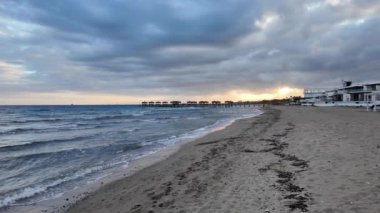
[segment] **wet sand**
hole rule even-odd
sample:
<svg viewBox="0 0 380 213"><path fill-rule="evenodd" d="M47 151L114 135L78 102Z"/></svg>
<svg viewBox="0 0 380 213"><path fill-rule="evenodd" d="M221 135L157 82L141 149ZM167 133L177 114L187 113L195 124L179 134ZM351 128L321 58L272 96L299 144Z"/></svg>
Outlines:
<svg viewBox="0 0 380 213"><path fill-rule="evenodd" d="M380 213L380 113L367 112L363 109L299 107L276 107L267 110L265 114L252 118L237 121L226 129L212 133L203 138L182 146L179 151L162 161L146 168L129 177L110 183L70 207L69 212L264 212L306 212L327 213L340 212L344 213L357 212Z"/></svg>

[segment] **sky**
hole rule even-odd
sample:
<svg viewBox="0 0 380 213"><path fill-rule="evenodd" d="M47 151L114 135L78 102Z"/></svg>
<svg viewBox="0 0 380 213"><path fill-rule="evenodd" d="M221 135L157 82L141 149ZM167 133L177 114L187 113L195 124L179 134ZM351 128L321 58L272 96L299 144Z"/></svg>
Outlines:
<svg viewBox="0 0 380 213"><path fill-rule="evenodd" d="M301 95L304 87L335 87L345 80L360 82L380 80L380 0L374 0L173 0L158 1L153 0L0 0L0 104L111 104L138 103L142 101L189 100L256 100L278 98Z"/></svg>

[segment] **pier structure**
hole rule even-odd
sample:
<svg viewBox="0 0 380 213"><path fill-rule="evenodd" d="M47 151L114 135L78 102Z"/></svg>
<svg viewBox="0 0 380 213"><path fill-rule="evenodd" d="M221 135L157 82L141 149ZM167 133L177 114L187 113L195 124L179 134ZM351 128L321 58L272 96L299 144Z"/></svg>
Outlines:
<svg viewBox="0 0 380 213"><path fill-rule="evenodd" d="M180 107L182 104L182 102L180 101L171 101L170 104L172 107Z"/></svg>
<svg viewBox="0 0 380 213"><path fill-rule="evenodd" d="M233 107L244 107L259 106L264 105L260 102L246 101L236 101L238 102L230 101L226 101L222 102L217 100L215 100L210 102L208 101L189 101L185 102L177 101L148 101L150 102L145 101L141 102L141 106L144 107L226 107L224 108Z"/></svg>
<svg viewBox="0 0 380 213"><path fill-rule="evenodd" d="M222 101L212 101L211 104L213 107L218 107L222 105L221 102Z"/></svg>
<svg viewBox="0 0 380 213"><path fill-rule="evenodd" d="M207 101L199 101L199 106L208 106L209 104L209 102Z"/></svg>
<svg viewBox="0 0 380 213"><path fill-rule="evenodd" d="M234 104L234 102L232 101L225 101L224 104L225 107L232 107Z"/></svg>

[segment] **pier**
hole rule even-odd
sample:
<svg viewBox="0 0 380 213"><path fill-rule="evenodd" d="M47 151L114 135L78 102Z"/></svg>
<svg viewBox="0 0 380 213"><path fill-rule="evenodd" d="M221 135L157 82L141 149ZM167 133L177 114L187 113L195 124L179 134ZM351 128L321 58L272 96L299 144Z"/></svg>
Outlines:
<svg viewBox="0 0 380 213"><path fill-rule="evenodd" d="M284 100L256 101L236 101L238 102L230 101L223 101L225 102L215 100L215 101L208 102L210 101L189 101L185 102L179 101L145 101L141 102L141 106L144 107L222 107L226 108L233 107L243 107L264 106L271 104L269 105L283 104Z"/></svg>

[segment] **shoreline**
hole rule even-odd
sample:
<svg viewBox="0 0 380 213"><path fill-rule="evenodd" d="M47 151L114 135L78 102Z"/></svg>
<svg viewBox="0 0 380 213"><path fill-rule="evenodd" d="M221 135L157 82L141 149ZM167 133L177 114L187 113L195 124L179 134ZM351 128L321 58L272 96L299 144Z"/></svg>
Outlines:
<svg viewBox="0 0 380 213"><path fill-rule="evenodd" d="M202 129L209 129L209 131L195 134L194 136L189 138L185 135L177 138L175 143L171 143L163 148L154 151L130 162L127 166L117 169L108 169L111 174L101 177L95 181L93 181L86 186L76 187L55 197L40 201L34 204L26 205L17 205L0 209L0 212L8 213L17 212L39 213L42 212L56 212L54 213L65 212L71 206L97 191L106 185L122 179L127 178L144 169L160 162L166 159L177 152L183 146L188 143L192 143L192 142L215 132L221 131L236 122L243 119L249 119L264 113L260 112L257 114L252 114L241 117L218 121L212 125L201 128ZM201 129L197 129L196 131ZM251 108L254 109L258 108Z"/></svg>
<svg viewBox="0 0 380 213"><path fill-rule="evenodd" d="M79 200L72 205L68 208L67 212L76 211L76 210L71 209L80 203L86 200L90 197L97 194L101 190L107 188L111 185L115 185L119 182L127 180L132 177L135 176L144 171L148 171L152 169L157 166L159 167L162 164L166 164L162 161L172 161L173 156L182 154L178 152L187 152L187 147L192 146L200 143L202 147L202 142L206 141L206 145L210 139L214 139L217 138L218 140L223 139L232 135L236 134L236 131L242 131L241 126L242 122L245 125L250 122L261 116L266 115L265 109L262 109L263 113L258 115L245 118L236 119L231 123L223 128L209 133L199 138L187 142L177 143L173 146L170 146L168 150L162 150L158 153L155 153L143 159L135 161L135 164L131 164L131 168L133 171L129 174L121 178L107 182L106 184L97 190L90 193L85 196L83 200ZM146 164L148 158L157 159L157 156L152 156L156 154L160 155L158 160ZM159 153L163 151L165 153Z"/></svg>
<svg viewBox="0 0 380 213"><path fill-rule="evenodd" d="M334 212L378 212L380 208L378 201L380 197L380 133L377 128L380 124L379 115L361 109L329 108L331 109L295 107L275 107L256 117L237 121L228 127L186 144L168 158L141 170L133 175L110 183L70 207L67 212L226 212L307 212L323 213Z"/></svg>

